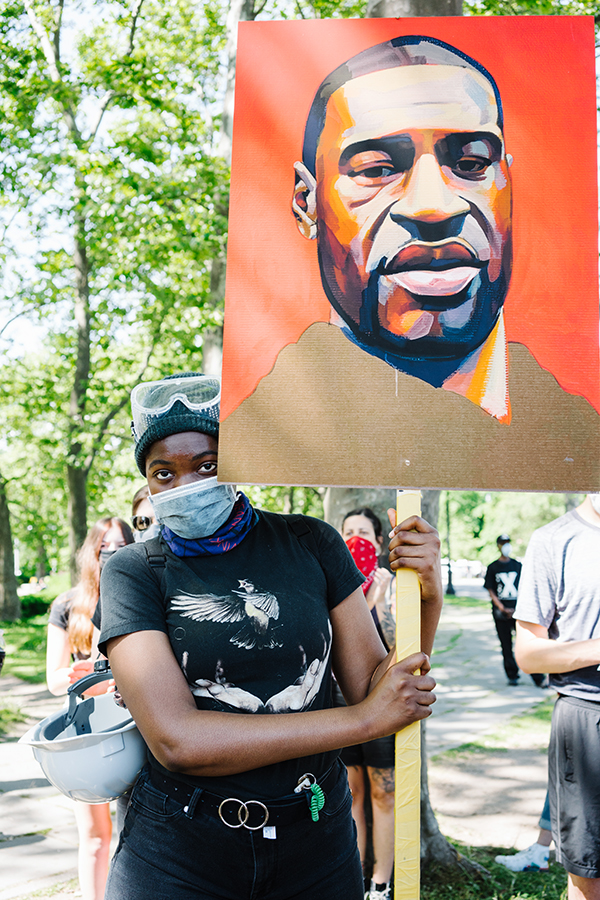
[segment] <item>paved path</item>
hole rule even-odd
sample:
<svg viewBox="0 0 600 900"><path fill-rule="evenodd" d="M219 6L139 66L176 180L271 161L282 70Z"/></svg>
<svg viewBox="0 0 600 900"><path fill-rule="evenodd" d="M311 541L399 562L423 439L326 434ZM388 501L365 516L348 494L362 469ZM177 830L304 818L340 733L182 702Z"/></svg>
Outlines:
<svg viewBox="0 0 600 900"><path fill-rule="evenodd" d="M52 696L40 685L28 685L6 674L0 677L0 706L18 706L30 716L28 724L16 727L9 738L0 743L0 900L27 897L35 891L73 878L76 874L77 837L71 803L47 783L29 748L16 744L17 737L31 724L61 707L64 700ZM459 594L467 592L482 599L481 607L445 606L433 658L433 671L438 683L435 713L428 723L428 751L430 755L463 744L484 733L495 730L512 716L522 713L546 696L524 675L518 687L507 688L498 643L485 593L477 583L459 582L456 586ZM536 769L536 789L528 798L525 819L521 819L522 835L518 839L522 845L534 838L529 832L539 812L543 777L539 764ZM442 799L446 796L436 775L431 787ZM530 781L534 777L525 764L523 779ZM463 816L470 815L466 803ZM478 773L479 784L486 774ZM518 840L512 836L507 846Z"/></svg>

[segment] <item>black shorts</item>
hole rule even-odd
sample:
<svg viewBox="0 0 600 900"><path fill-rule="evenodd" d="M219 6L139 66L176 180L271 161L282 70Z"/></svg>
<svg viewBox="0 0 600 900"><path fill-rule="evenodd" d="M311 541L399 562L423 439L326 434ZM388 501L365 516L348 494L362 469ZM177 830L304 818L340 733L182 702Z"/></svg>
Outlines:
<svg viewBox="0 0 600 900"><path fill-rule="evenodd" d="M586 878L600 878L600 703L560 696L554 709L548 759L549 777L549 794L553 837L556 849L556 858L570 874Z"/></svg>
<svg viewBox="0 0 600 900"><path fill-rule="evenodd" d="M346 766L367 766L375 768L395 768L395 736L391 735L365 743L345 748L341 750L341 758Z"/></svg>

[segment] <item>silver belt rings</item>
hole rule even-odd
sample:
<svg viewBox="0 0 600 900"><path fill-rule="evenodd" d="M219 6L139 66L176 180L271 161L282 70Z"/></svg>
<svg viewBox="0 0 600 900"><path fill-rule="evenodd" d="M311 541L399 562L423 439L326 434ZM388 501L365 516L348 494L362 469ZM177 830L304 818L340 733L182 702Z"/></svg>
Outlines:
<svg viewBox="0 0 600 900"><path fill-rule="evenodd" d="M218 814L222 822L228 827L235 829L243 827L249 830L260 830L267 824L269 817L269 812L267 808L261 801L255 800L251 800L244 802L236 798L227 798L221 802L218 808ZM259 825L251 826L247 824L251 813L250 806L256 806L262 809L264 817L263 821ZM231 813L230 818L235 815L235 807L225 809L227 804L237 804L237 823L228 821L224 816L229 812Z"/></svg>

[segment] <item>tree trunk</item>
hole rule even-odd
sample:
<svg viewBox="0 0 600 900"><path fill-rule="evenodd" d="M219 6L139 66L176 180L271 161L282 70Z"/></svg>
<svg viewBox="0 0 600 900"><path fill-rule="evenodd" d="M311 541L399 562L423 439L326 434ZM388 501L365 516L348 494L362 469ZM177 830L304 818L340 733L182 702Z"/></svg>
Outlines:
<svg viewBox="0 0 600 900"><path fill-rule="evenodd" d="M69 561L71 586L77 583L79 576L77 561L77 553L86 537L87 531L87 473L81 468L68 465L67 470L68 500L68 507L67 511L69 528L69 545L70 557Z"/></svg>
<svg viewBox="0 0 600 900"><path fill-rule="evenodd" d="M385 17L394 18L398 17L433 16L462 16L462 0L369 0L367 7L366 17Z"/></svg>
<svg viewBox="0 0 600 900"><path fill-rule="evenodd" d="M242 21L253 21L256 15L256 0L230 0L226 24L227 39L226 44L227 67L226 88L223 105L218 148L218 152L230 165L232 141L238 24ZM221 377L223 328L212 328L205 331L203 335L203 373ZM222 256L217 256L212 260L210 283L210 305L217 309L223 301L225 293L225 278L226 256L225 250ZM227 217L227 210L223 210L223 216Z"/></svg>
<svg viewBox="0 0 600 900"><path fill-rule="evenodd" d="M17 583L14 570L14 557L10 515L6 492L6 483L0 475L0 621L13 621L19 619L21 614L20 601L17 592Z"/></svg>
<svg viewBox="0 0 600 900"><path fill-rule="evenodd" d="M48 558L45 543L41 537L38 539L36 559L36 576L39 581L45 578L49 571L48 564Z"/></svg>
<svg viewBox="0 0 600 900"><path fill-rule="evenodd" d="M88 468L83 458L83 446L81 437L85 427L84 419L90 370L90 320L89 297L89 267L85 239L85 217L81 208L85 201L84 191L80 190L79 209L76 210L73 260L75 268L75 289L74 316L77 332L77 346L74 378L70 395L68 437L69 452L67 466L69 542L71 585L75 584L78 578L76 559L76 553L86 537L87 529L87 484Z"/></svg>
<svg viewBox="0 0 600 900"><path fill-rule="evenodd" d="M239 21L253 21L256 15L255 0L231 0L226 22L227 40L226 44L227 66L227 78L221 123L221 132L219 140L219 153L230 163L231 157L231 149L233 122L237 43L237 30Z"/></svg>
<svg viewBox="0 0 600 900"><path fill-rule="evenodd" d="M203 333L203 340L202 369L204 374L221 377L223 345L223 327L206 328ZM225 288L225 282L226 260L224 256L217 256L212 261L210 279L210 304L213 308L217 308L224 298Z"/></svg>
<svg viewBox="0 0 600 900"><path fill-rule="evenodd" d="M394 490L377 488L330 488L326 491L324 499L324 519L339 531L341 527L342 520L347 512L360 507L370 507L381 520L384 534L387 533L389 521L387 514L387 508L395 508L396 503Z"/></svg>

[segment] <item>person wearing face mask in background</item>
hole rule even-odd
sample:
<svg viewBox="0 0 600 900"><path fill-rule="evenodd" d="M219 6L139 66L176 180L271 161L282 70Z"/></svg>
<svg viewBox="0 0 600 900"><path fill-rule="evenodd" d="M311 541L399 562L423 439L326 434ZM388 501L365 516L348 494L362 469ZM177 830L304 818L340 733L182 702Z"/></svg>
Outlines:
<svg viewBox="0 0 600 900"><path fill-rule="evenodd" d="M600 745L597 738L600 728L600 589L599 565L600 551L600 494L589 494L580 506L534 532L526 552L515 613L517 662L525 672L546 671L550 676L550 684L559 694L553 713L548 762L550 814L557 861L568 871L568 900L600 900Z"/></svg>
<svg viewBox="0 0 600 900"><path fill-rule="evenodd" d="M47 640L46 675L48 688L54 695L66 694L68 687L93 670L92 654L93 634L92 616L97 605L99 594L100 572L106 562L120 548L134 541L130 527L121 518L103 517L91 528L78 554L80 580L76 586L55 599L50 610ZM102 900L108 869L110 843L112 828L109 803L90 805L75 801L74 806L79 838L78 867L82 900ZM108 681L90 690L87 695L107 691Z"/></svg>
<svg viewBox="0 0 600 900"><path fill-rule="evenodd" d="M107 654L119 690L148 746L148 762L134 786L120 840L107 881L106 900L204 900L245 898L363 900L363 885L345 769L338 760L338 747L389 734L429 715L434 683L426 671L442 600L438 533L419 517L411 517L394 530L390 556L392 568L409 565L418 572L422 585L422 650L397 664L393 655L387 656L364 600L362 578L338 533L324 522L304 516L285 516L254 509L243 493L217 480L220 384L215 378L188 373L137 386L132 395L136 463L147 478L161 537L130 546L110 561L102 574L100 651ZM349 706L331 709L330 680L332 666Z"/></svg>
<svg viewBox="0 0 600 900"><path fill-rule="evenodd" d="M341 759L347 767L349 783L352 794L352 813L357 829L357 837L363 872L366 864L367 848L366 789L369 793L372 819L373 870L365 882L365 900L388 900L394 857L395 738L392 734L366 743L344 748L341 753ZM392 573L378 565L378 557L382 551L383 539L381 520L369 507L349 511L344 517L341 532L355 563L366 579L362 587L366 601L380 636L389 651L395 646L395 606L394 581ZM336 685L335 694L336 703L344 704Z"/></svg>
<svg viewBox="0 0 600 900"><path fill-rule="evenodd" d="M516 605L522 564L512 557L512 549L509 534L501 534L497 539L497 544L500 554L499 558L487 567L484 585L491 597L494 622L502 650L503 663L509 686L517 686L519 679L519 669L514 657L513 648L513 637L515 630L514 610ZM531 676L537 687L547 686L547 678L542 674L535 673Z"/></svg>

